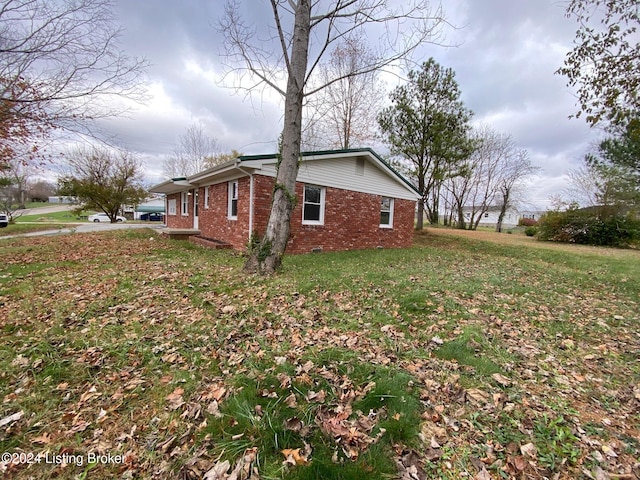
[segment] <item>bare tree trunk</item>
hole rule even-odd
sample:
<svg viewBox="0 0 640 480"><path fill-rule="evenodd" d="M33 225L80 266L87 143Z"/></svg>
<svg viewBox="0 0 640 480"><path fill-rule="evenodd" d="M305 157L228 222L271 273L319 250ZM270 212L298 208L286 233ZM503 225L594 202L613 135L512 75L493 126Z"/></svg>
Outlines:
<svg viewBox="0 0 640 480"><path fill-rule="evenodd" d="M424 200L422 197L418 202L417 214L415 230L419 231L423 230L424 226L424 210L425 212L424 204Z"/></svg>
<svg viewBox="0 0 640 480"><path fill-rule="evenodd" d="M295 187L299 164L304 90L309 43L311 9L310 0L300 0L296 10L290 64L288 68L288 80L285 101L285 110L281 161L279 165L273 196L273 202L265 234L257 248L250 255L245 264L244 270L251 273L272 274L279 268L289 239L291 214L296 203Z"/></svg>
<svg viewBox="0 0 640 480"><path fill-rule="evenodd" d="M502 201L500 206L500 210L496 226L496 232L501 233L502 231L502 226L503 222L506 212L509 207L510 195L510 189L504 189L502 193L503 197L503 201Z"/></svg>

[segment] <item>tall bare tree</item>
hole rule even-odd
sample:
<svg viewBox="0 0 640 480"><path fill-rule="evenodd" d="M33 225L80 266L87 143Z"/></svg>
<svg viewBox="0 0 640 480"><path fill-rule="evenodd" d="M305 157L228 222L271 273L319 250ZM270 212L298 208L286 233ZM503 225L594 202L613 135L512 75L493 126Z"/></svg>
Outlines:
<svg viewBox="0 0 640 480"><path fill-rule="evenodd" d="M86 133L91 131L91 121L101 117L123 112L123 103L113 101L113 96L139 100L143 98L142 83L146 61L130 58L119 47L120 30L115 18L116 0L0 0L0 123L11 122L15 125L34 123L43 128L62 128Z"/></svg>
<svg viewBox="0 0 640 480"><path fill-rule="evenodd" d="M376 115L381 108L384 92L379 77L379 71L372 71L358 75L353 75L365 65L372 64L375 56L364 35L346 37L333 51L327 61L319 66L319 81L328 86L308 101L307 109L311 112L304 130L311 129L311 137L305 144L313 143L314 148L334 148L345 149L368 145L376 136Z"/></svg>
<svg viewBox="0 0 640 480"><path fill-rule="evenodd" d="M528 151L523 149L517 149L501 161L497 178L497 194L496 198L499 209L498 220L496 226L496 232L502 232L502 224L507 211L511 208L516 206L521 196L524 179L540 170L539 167L534 166L531 162Z"/></svg>
<svg viewBox="0 0 640 480"><path fill-rule="evenodd" d="M220 150L216 139L207 135L202 125L195 123L187 128L184 133L179 136L177 144L174 149L173 153L165 159L163 167L164 174L169 178L173 178L192 175L212 166L216 163L216 156L220 154Z"/></svg>
<svg viewBox="0 0 640 480"><path fill-rule="evenodd" d="M517 148L511 136L497 132L488 126L484 125L476 128L473 134L473 152L460 169L462 174L447 181L446 186L451 198L452 209L455 214L457 228L475 230L486 212L495 204L501 166Z"/></svg>
<svg viewBox="0 0 640 480"><path fill-rule="evenodd" d="M258 35L256 28L242 20L238 3L228 3L220 23L230 64L249 76L249 90L269 86L284 97L284 121L282 139L281 157L274 189L272 206L264 237L245 264L246 272L274 273L280 265L289 239L291 213L296 202L295 187L301 148L302 114L305 99L345 77L332 78L326 81L316 81L318 68L322 58L330 53L341 40L366 28L376 29L381 41L377 55L349 75L356 76L378 70L409 56L419 46L434 39L444 21L441 9L432 9L426 0L410 0L400 3L382 0L336 0L332 1L294 0L270 0L272 19L271 29L272 37L266 40ZM242 75L238 75L239 80L246 80Z"/></svg>

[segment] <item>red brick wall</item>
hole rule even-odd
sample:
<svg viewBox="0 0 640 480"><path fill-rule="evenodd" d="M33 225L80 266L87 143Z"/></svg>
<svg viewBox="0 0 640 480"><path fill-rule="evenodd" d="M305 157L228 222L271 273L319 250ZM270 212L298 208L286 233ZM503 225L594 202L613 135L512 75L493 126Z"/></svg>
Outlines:
<svg viewBox="0 0 640 480"><path fill-rule="evenodd" d="M296 194L299 200L292 214L291 236L287 249L287 253L306 253L316 249L332 251L382 247L387 248L407 247L412 245L415 201L394 199L393 228L379 228L381 196L326 187L324 225L302 225L303 183L297 183ZM199 191L199 226L202 236L230 243L235 249L245 250L249 239L249 205L250 177L238 179L238 219L232 220L227 219L228 186L227 182L209 187L209 208L204 208L204 187ZM254 175L254 207L253 230L260 235L264 233L269 216L274 179L259 175ZM181 216L180 194L167 197L177 199L177 216L167 216L167 226L171 228L193 228L191 204L188 217Z"/></svg>
<svg viewBox="0 0 640 480"><path fill-rule="evenodd" d="M167 206L169 200L174 199L176 200L176 215L169 215L168 211L166 216L167 228L184 228L188 229L193 228L193 204L192 197L189 195L188 210L188 216L183 216L182 212L181 193L176 193L178 194L167 195Z"/></svg>
<svg viewBox="0 0 640 480"><path fill-rule="evenodd" d="M228 219L228 182L209 186L209 208L204 208L205 192L205 187L200 188L199 199L199 228L201 232L201 236L222 241L231 244L234 249L244 250L248 244L249 236L250 181L248 177L238 178L238 192L237 219Z"/></svg>
<svg viewBox="0 0 640 480"><path fill-rule="evenodd" d="M398 248L411 246L413 238L413 225L415 202L397 199L394 200L393 228L379 228L381 196L326 187L324 225L302 225L303 184L298 184L295 190L300 202L293 211L291 226L291 239L287 248L288 253L306 253L318 248L324 251L335 251L382 247L387 248Z"/></svg>

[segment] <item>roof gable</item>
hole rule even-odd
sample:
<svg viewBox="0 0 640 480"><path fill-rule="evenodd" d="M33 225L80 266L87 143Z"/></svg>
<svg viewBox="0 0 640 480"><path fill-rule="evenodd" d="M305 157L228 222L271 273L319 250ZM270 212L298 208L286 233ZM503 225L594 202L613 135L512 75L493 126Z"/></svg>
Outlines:
<svg viewBox="0 0 640 480"><path fill-rule="evenodd" d="M420 194L414 186L371 149L370 148L357 149L313 151L301 153L302 161L298 174L297 181L381 195L414 200L420 198ZM267 154L265 155L243 155L237 159L201 172L184 179L169 180L151 188L151 192L172 193L203 185L219 183L250 174L259 174L275 177L277 173L278 154Z"/></svg>
<svg viewBox="0 0 640 480"><path fill-rule="evenodd" d="M331 150L301 152L302 161L298 174L297 181L308 183L315 183L325 186L333 186L339 188L410 199L417 199L422 196L411 183L370 148ZM250 155L239 157L241 164L253 168L266 175L275 176L278 159L278 154ZM357 159L363 160L376 169L363 176L362 170L358 175ZM324 163L324 167L317 166Z"/></svg>

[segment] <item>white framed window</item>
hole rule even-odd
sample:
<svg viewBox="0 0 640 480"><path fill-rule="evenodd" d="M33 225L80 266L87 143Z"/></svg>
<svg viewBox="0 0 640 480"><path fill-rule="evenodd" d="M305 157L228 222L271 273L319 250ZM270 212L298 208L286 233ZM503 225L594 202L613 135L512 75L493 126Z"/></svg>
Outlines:
<svg viewBox="0 0 640 480"><path fill-rule="evenodd" d="M210 195L209 186L206 186L204 190L204 208L207 209L209 208Z"/></svg>
<svg viewBox="0 0 640 480"><path fill-rule="evenodd" d="M184 216L188 216L188 196L189 198L188 192L182 192L181 195L181 214Z"/></svg>
<svg viewBox="0 0 640 480"><path fill-rule="evenodd" d="M303 214L302 223L306 225L324 225L325 196L325 188L323 187L312 185L304 185Z"/></svg>
<svg viewBox="0 0 640 480"><path fill-rule="evenodd" d="M228 218L233 220L237 219L238 199L238 181L229 181L228 184Z"/></svg>
<svg viewBox="0 0 640 480"><path fill-rule="evenodd" d="M380 228L393 228L393 217L394 203L394 199L389 197L382 197L380 205Z"/></svg>
<svg viewBox="0 0 640 480"><path fill-rule="evenodd" d="M168 202L168 215L172 215L175 216L177 212L177 202L175 198L173 199L169 199Z"/></svg>

